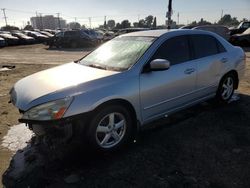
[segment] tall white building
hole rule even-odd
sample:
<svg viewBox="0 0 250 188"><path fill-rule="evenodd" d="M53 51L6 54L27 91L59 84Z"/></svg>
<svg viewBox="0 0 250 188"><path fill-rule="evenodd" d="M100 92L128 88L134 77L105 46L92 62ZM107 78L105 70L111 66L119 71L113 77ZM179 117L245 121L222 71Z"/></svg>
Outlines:
<svg viewBox="0 0 250 188"><path fill-rule="evenodd" d="M66 21L61 18L57 19L59 18L52 16L54 15L47 15L43 16L39 16L33 17L30 18L32 27L35 29L51 29L66 28Z"/></svg>

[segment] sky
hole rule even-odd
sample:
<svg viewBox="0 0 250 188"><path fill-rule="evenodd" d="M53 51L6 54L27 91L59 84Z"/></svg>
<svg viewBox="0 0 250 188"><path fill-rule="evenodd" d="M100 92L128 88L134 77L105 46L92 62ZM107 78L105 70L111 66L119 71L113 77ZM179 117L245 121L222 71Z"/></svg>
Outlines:
<svg viewBox="0 0 250 188"><path fill-rule="evenodd" d="M104 0L40 0L0 0L0 9L6 8L5 9L8 25L15 25L19 27L23 27L31 17L36 15L36 13L44 15L52 15L56 16L56 13L60 13L60 16L68 22L76 21L89 27L90 23L88 18L91 17L91 26L96 27L104 23L104 16L106 16L106 20L113 19L117 22L121 22L122 20L127 19L132 23L144 18L149 15L157 16L157 25L161 25L165 23L168 4L168 0ZM244 18L250 19L250 0L173 0L173 12L172 19L178 23L178 12L179 14L179 24L187 24L193 21L198 21L202 18L213 23L221 18L222 13L225 14L231 14L231 16L236 17L240 20ZM0 27L5 26L3 12L1 9L0 16Z"/></svg>

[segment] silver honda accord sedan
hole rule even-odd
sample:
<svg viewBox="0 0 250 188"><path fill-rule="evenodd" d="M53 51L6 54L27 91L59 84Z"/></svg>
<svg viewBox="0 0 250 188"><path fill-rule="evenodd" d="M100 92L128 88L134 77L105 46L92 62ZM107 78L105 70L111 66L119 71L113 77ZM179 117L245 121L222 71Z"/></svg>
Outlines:
<svg viewBox="0 0 250 188"><path fill-rule="evenodd" d="M119 148L129 141L134 133L146 124L157 119L165 117L173 113L211 98L216 98L218 102L225 103L231 98L244 73L246 56L241 48L233 46L221 37L210 32L195 30L154 30L131 33L119 36L99 47L88 55L77 61L59 66L33 74L18 81L10 91L11 102L17 107L22 114L20 121L26 123L39 137L55 137L67 140L78 137L98 151L111 151Z"/></svg>

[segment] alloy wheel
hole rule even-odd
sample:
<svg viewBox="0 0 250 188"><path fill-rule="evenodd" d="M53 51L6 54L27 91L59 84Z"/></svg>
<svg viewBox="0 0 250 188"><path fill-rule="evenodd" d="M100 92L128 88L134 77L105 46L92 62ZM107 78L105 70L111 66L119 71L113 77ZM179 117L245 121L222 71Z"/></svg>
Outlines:
<svg viewBox="0 0 250 188"><path fill-rule="evenodd" d="M233 78L229 76L230 77L227 77L224 81L222 85L222 89L221 96L223 100L228 100L231 96L234 90L234 82Z"/></svg>
<svg viewBox="0 0 250 188"><path fill-rule="evenodd" d="M103 117L98 124L96 131L96 140L99 146L103 148L111 148L118 144L123 138L125 134L127 126L126 124L126 120L123 114L116 112L112 112L114 113L110 113Z"/></svg>

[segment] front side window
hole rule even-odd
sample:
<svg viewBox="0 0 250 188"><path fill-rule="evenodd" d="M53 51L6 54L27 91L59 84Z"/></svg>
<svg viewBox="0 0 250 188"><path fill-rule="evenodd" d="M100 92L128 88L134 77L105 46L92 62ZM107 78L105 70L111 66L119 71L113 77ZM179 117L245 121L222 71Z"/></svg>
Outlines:
<svg viewBox="0 0 250 188"><path fill-rule="evenodd" d="M123 71L128 69L135 64L138 60L140 58L153 42L156 39L152 37L133 37L125 36L123 37L118 37L104 44L100 47L85 57L80 61L80 64L87 66L103 69L108 70Z"/></svg>
<svg viewBox="0 0 250 188"><path fill-rule="evenodd" d="M188 38L185 36L179 36L169 39L161 45L154 55L152 59L165 59L169 61L172 65L188 61L190 60L189 46L188 42Z"/></svg>

